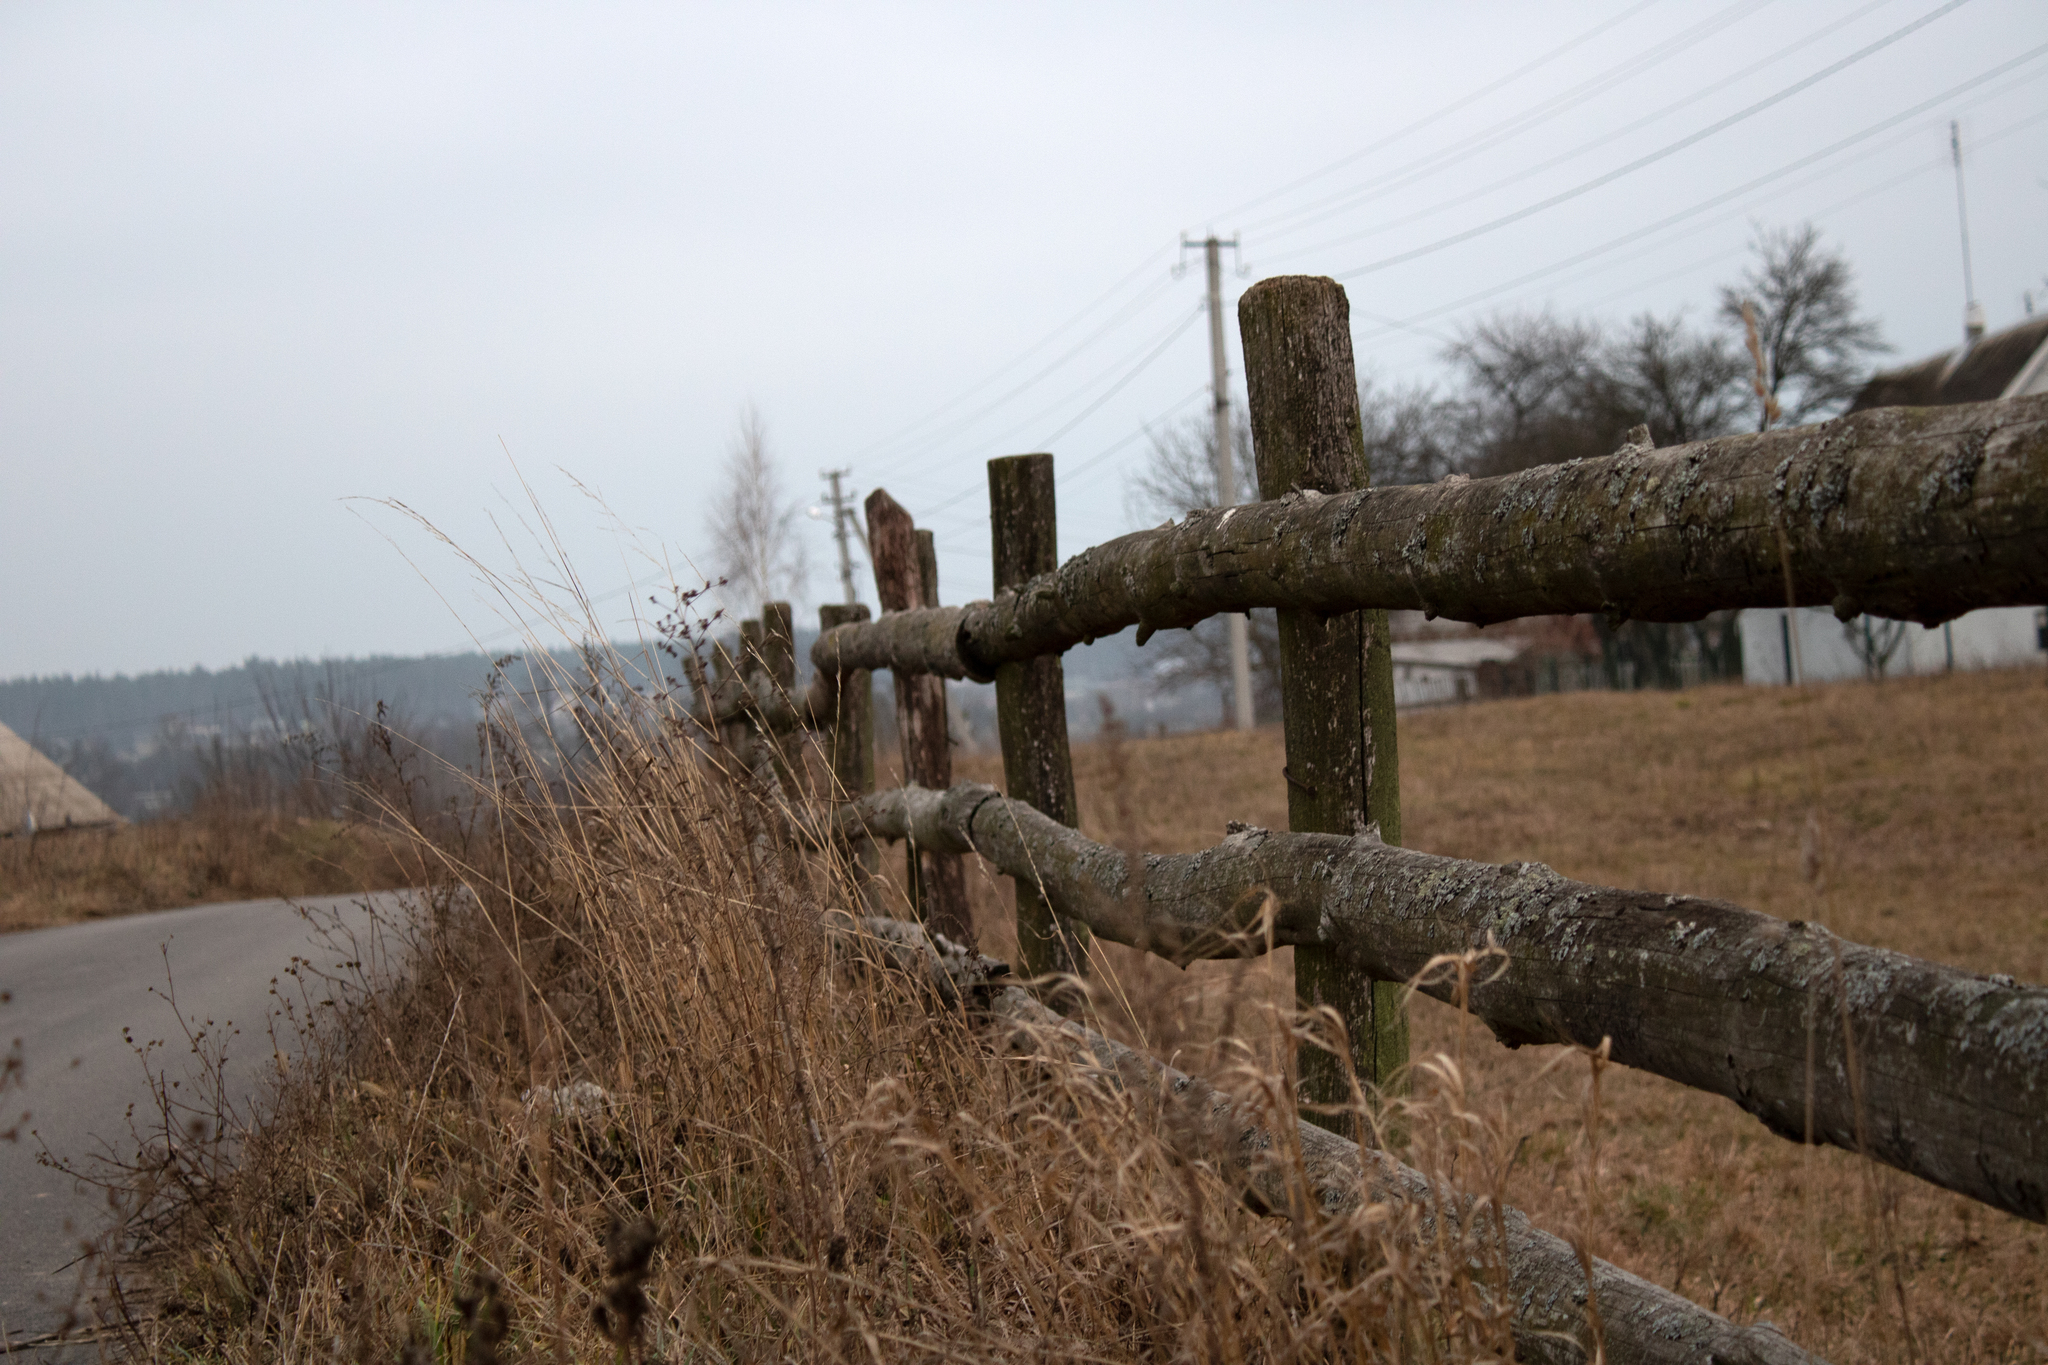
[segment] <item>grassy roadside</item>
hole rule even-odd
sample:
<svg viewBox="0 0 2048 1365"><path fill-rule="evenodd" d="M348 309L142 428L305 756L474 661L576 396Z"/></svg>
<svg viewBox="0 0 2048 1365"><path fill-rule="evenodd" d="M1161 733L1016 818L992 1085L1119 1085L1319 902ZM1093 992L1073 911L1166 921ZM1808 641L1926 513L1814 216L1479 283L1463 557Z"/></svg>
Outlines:
<svg viewBox="0 0 2048 1365"><path fill-rule="evenodd" d="M358 822L286 816L267 811L228 807L190 815L104 829L74 830L0 840L0 933L224 900L363 892L416 884L419 868L409 841Z"/></svg>

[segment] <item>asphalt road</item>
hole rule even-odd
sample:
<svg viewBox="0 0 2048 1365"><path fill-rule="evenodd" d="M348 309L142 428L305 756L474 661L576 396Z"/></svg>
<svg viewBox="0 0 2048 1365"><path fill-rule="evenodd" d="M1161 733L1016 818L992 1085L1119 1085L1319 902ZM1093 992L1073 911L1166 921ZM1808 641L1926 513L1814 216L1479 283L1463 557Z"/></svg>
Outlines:
<svg viewBox="0 0 2048 1365"><path fill-rule="evenodd" d="M225 1097L246 1115L277 1070L276 1047L293 1048L292 1031L270 1028L277 988L297 995L296 983L283 975L297 957L330 972L355 959L388 965L389 940L374 928L369 899L384 916L404 913L402 892L373 897L338 897L240 902L139 915L0 936L0 1049L18 1062L0 1082L0 1342L0 1358L42 1361L98 1359L98 1350L47 1346L48 1336L64 1323L80 1287L80 1249L110 1224L104 1194L38 1161L43 1153L80 1164L106 1152L130 1157L153 1109L150 1072L177 1083L177 1097L208 1092L191 1034L205 1032L203 1047L225 1044Z"/></svg>

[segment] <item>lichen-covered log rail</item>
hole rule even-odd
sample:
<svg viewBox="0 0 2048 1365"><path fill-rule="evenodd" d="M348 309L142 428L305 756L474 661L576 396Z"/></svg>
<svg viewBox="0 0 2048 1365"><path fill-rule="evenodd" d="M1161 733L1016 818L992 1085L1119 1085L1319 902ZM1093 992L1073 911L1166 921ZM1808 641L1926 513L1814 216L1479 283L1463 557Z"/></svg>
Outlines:
<svg viewBox="0 0 2048 1365"><path fill-rule="evenodd" d="M1658 450L1641 447L1497 478L1375 489L1328 497L1307 493L1190 517L1094 547L989 602L904 612L823 633L811 655L820 672L882 667L988 681L998 664L1055 653L1136 625L1143 635L1250 608L1413 609L1480 624L1529 615L1597 612L1645 620L1691 620L1723 608L1785 606L1787 557L1797 602L1933 624L1975 608L2048 602L2048 395L1938 408L1870 410L1811 427L1721 438Z"/></svg>
<svg viewBox="0 0 2048 1365"><path fill-rule="evenodd" d="M868 796L839 814L849 828L983 855L1004 873L1039 884L1053 907L1106 937L1180 962L1247 951L1249 923L1270 892L1274 944L1322 944L1374 979L1410 980L1436 957L1498 944L1506 961L1474 990L1470 1008L1507 1043L1612 1043L1613 1059L1734 1100L1784 1137L1833 1143L2035 1222L2048 1221L2048 989L1843 941L1818 925L1783 921L1722 901L1620 890L1570 880L1537 863L1490 865L1419 853L1364 839L1239 829L1217 847L1192 855L1144 855L1142 884L1130 895L1127 857L977 783L940 792L905 787Z"/></svg>
<svg viewBox="0 0 2048 1365"><path fill-rule="evenodd" d="M1518 1359L1540 1365L1583 1365L1591 1356L1586 1308L1588 1272L1572 1247L1513 1208L1488 1209L1385 1154L1303 1121L1283 1130L1267 1112L1056 1013L1003 975L1007 968L907 923L887 919L840 920L828 926L840 951L925 977L948 1008L969 1004L1010 1037L1010 1046L1038 1052L1061 1051L1084 1058L1117 1086L1163 1100L1158 1114L1178 1150L1238 1182L1248 1204L1270 1215L1311 1214L1338 1220L1367 1201L1411 1205L1422 1214L1422 1243L1474 1260L1484 1282L1492 1255L1502 1262ZM1652 1365L1823 1365L1767 1323L1739 1325L1614 1265L1592 1258L1589 1272L1599 1301L1606 1359Z"/></svg>

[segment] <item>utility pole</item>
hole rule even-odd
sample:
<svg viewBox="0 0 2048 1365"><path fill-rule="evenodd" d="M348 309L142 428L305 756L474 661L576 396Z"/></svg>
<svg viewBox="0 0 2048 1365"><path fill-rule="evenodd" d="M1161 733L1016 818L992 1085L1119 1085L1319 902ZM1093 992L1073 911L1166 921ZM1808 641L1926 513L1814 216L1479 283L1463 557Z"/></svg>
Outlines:
<svg viewBox="0 0 2048 1365"><path fill-rule="evenodd" d="M1218 507L1227 508L1238 504L1233 448L1222 296L1221 251L1226 246L1235 251L1240 248L1237 237L1224 241L1212 234L1202 242L1206 260L1212 376L1215 462ZM1234 726L1241 731L1253 728L1254 720L1249 659L1248 617L1232 612L1226 616L1231 673ZM1182 251L1196 244L1183 237Z"/></svg>
<svg viewBox="0 0 2048 1365"><path fill-rule="evenodd" d="M855 512L856 492L842 488L842 479L851 474L851 468L820 470L820 477L830 482L831 491L826 500L832 508L833 532L837 545L844 604L850 607L858 602L849 543L849 527L853 536L859 538L864 556L867 552L866 538Z"/></svg>
<svg viewBox="0 0 2048 1365"><path fill-rule="evenodd" d="M1966 299L1965 316L1965 347L1972 345L1984 335L1986 324L1984 314L1975 294L1968 230L1959 121L1951 120L1951 149L1955 176Z"/></svg>

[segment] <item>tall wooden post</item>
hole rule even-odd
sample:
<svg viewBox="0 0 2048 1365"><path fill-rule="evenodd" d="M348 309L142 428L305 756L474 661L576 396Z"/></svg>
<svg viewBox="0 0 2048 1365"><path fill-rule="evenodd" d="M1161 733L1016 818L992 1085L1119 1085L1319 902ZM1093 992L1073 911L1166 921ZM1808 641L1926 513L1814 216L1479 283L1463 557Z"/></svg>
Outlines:
<svg viewBox="0 0 2048 1365"><path fill-rule="evenodd" d="M995 677L998 725L1007 793L1071 828L1079 825L1066 715L1063 662L1057 654L1000 665ZM995 589L999 592L1058 566L1053 455L1029 454L988 461ZM1020 877L1016 881L1016 920L1020 954L1028 975L1084 972L1086 961L1087 927L1056 917L1039 884Z"/></svg>
<svg viewBox="0 0 2048 1365"><path fill-rule="evenodd" d="M778 700L786 702L795 700L796 665L793 608L787 601L764 602L759 632L754 643L756 659L750 684L756 691L759 704L766 705ZM801 791L803 771L802 740L781 737L762 725L758 740L767 746L785 792L794 797Z"/></svg>
<svg viewBox="0 0 2048 1365"><path fill-rule="evenodd" d="M1401 838L1393 683L1386 613L1382 609L1327 616L1306 609L1278 612L1290 829L1355 836L1376 826L1381 839L1398 844ZM1263 280L1240 297L1239 316L1261 498L1272 500L1296 493L1338 494L1369 485L1345 292L1328 278L1297 276ZM1295 948L1297 1001L1304 1007L1331 1005L1346 1019L1359 1080L1385 1087L1408 1059L1408 1030L1397 983L1374 983L1341 966L1325 948ZM1340 1059L1318 1049L1305 1049L1299 1061L1305 1097L1314 1104L1344 1103L1350 1098ZM1340 1130L1346 1126L1337 1116L1311 1115L1314 1122Z"/></svg>
<svg viewBox="0 0 2048 1365"><path fill-rule="evenodd" d="M877 490L866 499L870 551L881 605L885 613L937 604L935 555L930 551L928 533L921 553L919 535L908 512L883 490ZM931 675L895 673L894 678L896 715L906 781L940 791L952 785L952 774L943 679ZM907 864L913 907L928 927L970 947L974 942L966 895L964 870L959 856L921 849L913 844L908 849Z"/></svg>
<svg viewBox="0 0 2048 1365"><path fill-rule="evenodd" d="M833 787L831 797L833 804L855 800L875 789L875 760L872 674L865 669L841 675L836 692L836 707L829 734L827 753ZM860 838L849 850L855 876L865 897L866 883L879 871L879 853L872 839ZM866 604L827 604L820 607L820 629L826 631L843 624L868 621L870 614Z"/></svg>

